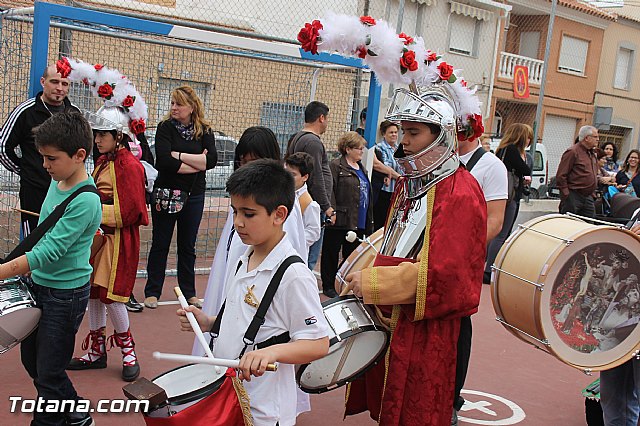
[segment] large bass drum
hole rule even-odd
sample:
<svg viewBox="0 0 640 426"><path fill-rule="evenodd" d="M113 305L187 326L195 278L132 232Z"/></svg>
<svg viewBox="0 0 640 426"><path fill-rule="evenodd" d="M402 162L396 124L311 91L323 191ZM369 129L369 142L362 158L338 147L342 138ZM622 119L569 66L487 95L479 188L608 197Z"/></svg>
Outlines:
<svg viewBox="0 0 640 426"><path fill-rule="evenodd" d="M629 231L611 226L596 226L570 216L554 214L536 218L524 224L509 237L498 254L494 265L492 281L492 299L497 318L516 337L548 352L567 364L585 371L598 371L612 368L625 362L640 350L640 288L638 282L640 271L640 238Z"/></svg>

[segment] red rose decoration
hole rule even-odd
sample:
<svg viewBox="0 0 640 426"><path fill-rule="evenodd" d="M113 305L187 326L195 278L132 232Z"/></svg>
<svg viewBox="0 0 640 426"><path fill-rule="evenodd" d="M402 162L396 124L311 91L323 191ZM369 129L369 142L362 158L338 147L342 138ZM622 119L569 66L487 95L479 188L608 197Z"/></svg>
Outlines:
<svg viewBox="0 0 640 426"><path fill-rule="evenodd" d="M428 51L427 61L430 62L436 61L437 60L437 56L435 52Z"/></svg>
<svg viewBox="0 0 640 426"><path fill-rule="evenodd" d="M130 130L136 135L143 133L146 129L146 125L143 118L139 119L133 120L130 123Z"/></svg>
<svg viewBox="0 0 640 426"><path fill-rule="evenodd" d="M88 79L87 78L83 78L82 82L84 83L82 84L88 85L86 86L90 85L90 83Z"/></svg>
<svg viewBox="0 0 640 426"><path fill-rule="evenodd" d="M102 84L99 88L98 86L97 92L98 96L99 96L107 100L108 100L112 97L113 93L113 86L107 83Z"/></svg>
<svg viewBox="0 0 640 426"><path fill-rule="evenodd" d="M370 26L372 26L376 25L376 23L375 19L370 16L361 16L360 18L360 22L363 24Z"/></svg>
<svg viewBox="0 0 640 426"><path fill-rule="evenodd" d="M61 77L66 79L72 70L72 69L67 58L65 57L62 58L56 62L56 68L58 73L60 73Z"/></svg>
<svg viewBox="0 0 640 426"><path fill-rule="evenodd" d="M407 70L412 71L417 70L418 64L415 58L415 52L410 50L406 50L403 54L402 58L400 58L400 62L401 68L403 75Z"/></svg>
<svg viewBox="0 0 640 426"><path fill-rule="evenodd" d="M438 65L438 69L440 74L441 79L444 81L448 81L449 79L453 74L453 66L450 65L445 62L443 62Z"/></svg>
<svg viewBox="0 0 640 426"><path fill-rule="evenodd" d="M318 40L320 39L319 34L319 30L324 28L320 21L315 20L310 24L306 23L304 28L299 31L297 39L301 44L302 50L309 51L313 54L317 54Z"/></svg>
<svg viewBox="0 0 640 426"><path fill-rule="evenodd" d="M473 140L481 136L484 132L484 128L482 119L482 115L474 114L473 118L471 120L471 124L473 131L473 136L471 140Z"/></svg>
<svg viewBox="0 0 640 426"><path fill-rule="evenodd" d="M407 45L408 45L414 42L414 39L404 33L400 33L398 37L404 39L404 44Z"/></svg>
<svg viewBox="0 0 640 426"><path fill-rule="evenodd" d="M103 67L103 65L101 64L95 64L94 67L96 71L100 71Z"/></svg>
<svg viewBox="0 0 640 426"><path fill-rule="evenodd" d="M359 58L363 59L366 57L367 53L367 49L365 46L361 46L356 49L356 54Z"/></svg>
<svg viewBox="0 0 640 426"><path fill-rule="evenodd" d="M135 97L133 97L130 95L129 95L123 100L122 105L123 107L128 108L132 107L133 106L135 101Z"/></svg>

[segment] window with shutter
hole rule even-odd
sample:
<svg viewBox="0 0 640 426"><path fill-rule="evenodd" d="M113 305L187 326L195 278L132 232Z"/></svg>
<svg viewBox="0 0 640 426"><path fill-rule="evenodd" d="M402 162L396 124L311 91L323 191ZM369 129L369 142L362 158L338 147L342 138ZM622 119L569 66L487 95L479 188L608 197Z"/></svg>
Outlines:
<svg viewBox="0 0 640 426"><path fill-rule="evenodd" d="M629 49L624 48L620 48L617 55L616 64L614 87L620 89L629 89L630 73L630 67L631 67L633 51Z"/></svg>
<svg viewBox="0 0 640 426"><path fill-rule="evenodd" d="M449 39L449 51L455 53L472 56L474 52L477 19L455 13L450 14Z"/></svg>
<svg viewBox="0 0 640 426"><path fill-rule="evenodd" d="M589 44L588 41L564 35L562 38L558 68L559 71L563 71L580 75L584 75Z"/></svg>

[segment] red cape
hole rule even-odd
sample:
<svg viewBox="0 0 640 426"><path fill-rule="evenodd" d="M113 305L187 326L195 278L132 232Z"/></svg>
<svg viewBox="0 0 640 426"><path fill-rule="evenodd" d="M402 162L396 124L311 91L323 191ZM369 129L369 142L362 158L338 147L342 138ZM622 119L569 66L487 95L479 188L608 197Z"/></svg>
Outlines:
<svg viewBox="0 0 640 426"><path fill-rule="evenodd" d="M112 271L107 292L107 297L112 300L125 303L129 298L136 278L140 247L140 241L139 226L145 226L149 224L145 196L145 180L144 169L140 162L126 149L118 149L114 158L103 154L97 161L94 173L110 173L113 183L113 201L116 223L114 230L114 249ZM101 199L105 199L101 193Z"/></svg>
<svg viewBox="0 0 640 426"><path fill-rule="evenodd" d="M423 426L446 426L450 424L453 407L457 344L461 317L475 313L479 305L486 248L486 201L474 177L461 167L456 173L438 184L427 193L434 201L429 201L426 235L420 261L414 265L426 271L425 275L418 275L416 303L407 305L383 306L382 310L391 313L392 340L385 359L347 388L346 416L368 410L372 418L382 425ZM378 255L374 268L363 270L363 275L376 272L370 276L386 276L381 270L411 260ZM395 285L403 285L396 280Z"/></svg>

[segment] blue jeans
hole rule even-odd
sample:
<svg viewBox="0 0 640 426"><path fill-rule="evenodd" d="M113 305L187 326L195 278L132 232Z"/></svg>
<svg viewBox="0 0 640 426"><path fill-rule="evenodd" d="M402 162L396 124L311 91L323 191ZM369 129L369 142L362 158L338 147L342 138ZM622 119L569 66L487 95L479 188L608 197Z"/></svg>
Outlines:
<svg viewBox="0 0 640 426"><path fill-rule="evenodd" d="M153 208L151 209L152 217L152 243L148 258L147 268L148 278L145 288L145 297L153 296L159 299L162 292L170 246L174 230L177 223L177 277L179 286L186 299L196 296L195 287L195 266L196 254L195 247L197 236L203 213L204 205L204 194L190 195L180 212L172 214L157 211Z"/></svg>
<svg viewBox="0 0 640 426"><path fill-rule="evenodd" d="M605 424L607 426L637 426L639 417L640 407L640 360L634 358L617 367L600 373L600 389L601 403Z"/></svg>
<svg viewBox="0 0 640 426"><path fill-rule="evenodd" d="M310 246L308 256L308 265L309 269L313 271L320 255L324 234L324 224L327 217L325 213L321 211L320 216L321 230L320 237L317 241Z"/></svg>
<svg viewBox="0 0 640 426"><path fill-rule="evenodd" d="M33 380L39 398L46 400L77 400L78 396L65 370L72 357L75 344L75 337L83 318L89 300L90 286L89 283L81 287L73 289L57 289L36 285L31 288L38 307L43 310L37 329L21 343L21 360L28 374ZM40 413L34 412L34 419L31 425L65 425L65 413Z"/></svg>

